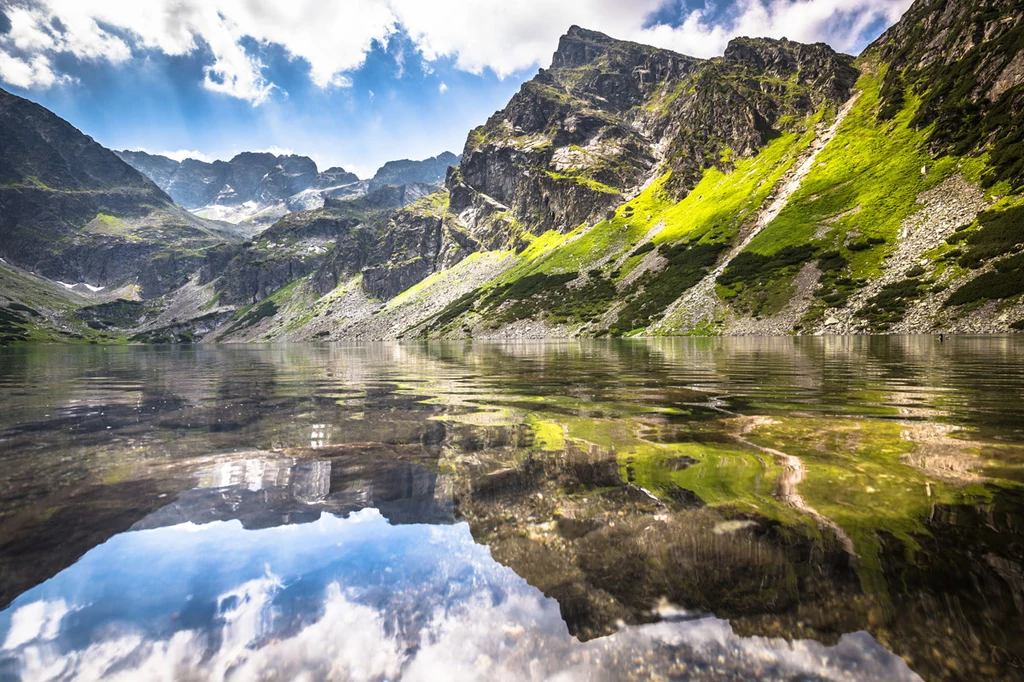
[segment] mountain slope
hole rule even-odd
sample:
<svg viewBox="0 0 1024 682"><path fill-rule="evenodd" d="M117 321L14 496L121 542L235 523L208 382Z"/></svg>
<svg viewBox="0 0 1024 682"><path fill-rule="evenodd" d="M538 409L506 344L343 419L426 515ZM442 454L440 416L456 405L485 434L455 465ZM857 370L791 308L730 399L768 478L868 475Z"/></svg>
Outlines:
<svg viewBox="0 0 1024 682"><path fill-rule="evenodd" d="M604 92L601 106L562 101L546 87L575 93L566 73L543 73L469 141L460 172L450 177L453 217L447 222L470 237L468 250L510 247L520 252L510 271L452 304L436 319L406 328L411 334L488 336L715 333L750 334L963 331L1007 331L1024 325L1024 271L1016 254L1024 240L1024 210L1014 169L1023 159L1013 140L1020 125L1019 4L918 1L903 19L855 62L783 41L734 40L721 60L676 62L666 56L576 30L559 47L590 61L590 68L557 53L553 64L571 64L581 82L604 82L590 71L621 81L629 64L635 90L622 85ZM641 166L592 161L576 173L577 184L592 183L587 198L571 202L527 169L559 161L564 125L593 112L597 142L612 137L618 150L642 138L644 118L616 113L616 95L633 105L644 91L638 75L659 62L668 76L660 91L680 90L665 119L651 176L639 189L627 186ZM969 142L951 147L932 110L954 118L975 106L979 122ZM530 210L542 212L531 228L495 230L495 215L511 221L530 220ZM698 113L716 107L715 127L703 127ZM902 83L902 97L893 95L893 82ZM524 99L537 89L551 96ZM644 112L659 109L645 99ZM502 127L510 134L494 142Z"/></svg>
<svg viewBox="0 0 1024 682"><path fill-rule="evenodd" d="M565 233L584 223L597 222L664 172L671 171L670 195L680 199L708 166L728 170L735 161L752 156L778 134L803 128L802 119L819 108L836 107L846 99L856 76L848 58L823 45L804 46L786 41L734 40L722 59L700 60L663 50L617 40L573 26L560 42L550 69L543 70L514 96L508 106L470 134L458 172L449 178L448 188L452 196L453 228L466 232L482 249L521 246L548 230Z"/></svg>
<svg viewBox="0 0 1024 682"><path fill-rule="evenodd" d="M143 297L157 296L176 287L200 262L198 250L231 237L229 233L178 208L157 186L110 152L43 107L0 90L0 258L50 279L73 283L86 283L94 287L135 287Z"/></svg>

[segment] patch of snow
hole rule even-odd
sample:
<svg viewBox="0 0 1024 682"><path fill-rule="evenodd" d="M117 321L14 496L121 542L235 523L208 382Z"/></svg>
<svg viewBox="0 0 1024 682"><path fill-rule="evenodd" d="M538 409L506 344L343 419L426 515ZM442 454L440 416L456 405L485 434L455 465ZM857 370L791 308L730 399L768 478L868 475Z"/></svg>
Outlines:
<svg viewBox="0 0 1024 682"><path fill-rule="evenodd" d="M236 224L250 218L260 212L263 208L255 201L249 201L236 206L225 206L214 203L207 206L192 210L191 212L200 217L212 220L217 220L226 222Z"/></svg>
<svg viewBox="0 0 1024 682"><path fill-rule="evenodd" d="M106 287L97 287L84 282L72 284L57 280L56 283L70 290L74 290L83 288L87 289L91 292L95 293L103 290Z"/></svg>

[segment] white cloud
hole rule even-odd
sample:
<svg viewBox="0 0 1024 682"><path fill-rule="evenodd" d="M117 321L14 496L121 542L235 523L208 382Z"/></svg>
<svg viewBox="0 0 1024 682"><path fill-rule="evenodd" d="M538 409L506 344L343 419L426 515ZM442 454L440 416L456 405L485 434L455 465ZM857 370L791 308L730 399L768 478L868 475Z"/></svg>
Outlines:
<svg viewBox="0 0 1024 682"><path fill-rule="evenodd" d="M700 57L722 55L729 40L737 36L787 38L805 43L826 42L839 51L851 52L857 49L865 38L865 31L873 24L882 20L887 26L896 22L914 0L738 0L725 21L715 21L710 12L700 9L690 12L679 27L658 25L638 30L625 37Z"/></svg>
<svg viewBox="0 0 1024 682"><path fill-rule="evenodd" d="M324 87L327 88L345 88L352 87L353 81L348 76L339 73L333 75Z"/></svg>
<svg viewBox="0 0 1024 682"><path fill-rule="evenodd" d="M880 21L890 24L896 21L912 0L736 0L725 13L703 8L687 12L679 26L646 25L647 18L659 7L682 0L580 0L556 3L542 0L342 0L332 3L309 0L146 0L26 0L5 9L12 30L0 37L0 80L21 87L51 87L63 79L54 69L53 57L65 53L81 59L121 63L149 49L175 57L208 48L212 60L204 69L203 87L259 105L271 97L277 86L266 78L258 48L272 44L280 46L293 58L307 61L311 81L322 89L352 86L348 73L362 66L374 43L386 46L397 30L405 29L427 63L450 57L458 68L476 74L489 69L502 78L523 69L547 64L561 34L573 24L699 56L721 55L729 39L738 35L785 37L806 42L824 41L843 51L855 50L863 43L865 30ZM401 76L406 55L396 54Z"/></svg>
<svg viewBox="0 0 1024 682"><path fill-rule="evenodd" d="M272 145L263 149L249 150L242 150L245 151L251 151L255 153L269 153L278 156L287 156L295 154L294 149Z"/></svg>
<svg viewBox="0 0 1024 682"><path fill-rule="evenodd" d="M181 149L181 150L157 152L157 154L180 162L185 159L189 158L209 163L214 160L212 157L197 150L189 150Z"/></svg>
<svg viewBox="0 0 1024 682"><path fill-rule="evenodd" d="M442 94L447 93L449 89L446 83L442 81L439 86L439 92Z"/></svg>
<svg viewBox="0 0 1024 682"><path fill-rule="evenodd" d="M15 86L24 88L37 87L47 88L57 83L72 80L66 76L57 76L50 67L49 62L45 57L38 55L28 60L12 56L0 51L0 80Z"/></svg>

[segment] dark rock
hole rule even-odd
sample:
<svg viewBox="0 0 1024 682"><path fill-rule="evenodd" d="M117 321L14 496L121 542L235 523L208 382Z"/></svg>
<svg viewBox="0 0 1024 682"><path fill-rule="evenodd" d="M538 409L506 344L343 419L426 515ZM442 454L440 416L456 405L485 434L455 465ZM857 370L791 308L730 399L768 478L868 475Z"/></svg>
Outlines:
<svg viewBox="0 0 1024 682"><path fill-rule="evenodd" d="M316 189L323 189L341 186L359 182L359 178L353 173L347 171L343 168L339 167L332 167L318 174L311 186Z"/></svg>
<svg viewBox="0 0 1024 682"><path fill-rule="evenodd" d="M410 183L420 183L429 184L443 181L449 167L458 164L460 158L454 154L446 151L439 155L422 161L402 160L390 161L384 164L376 173L370 182L369 191L373 191L387 185L402 185Z"/></svg>

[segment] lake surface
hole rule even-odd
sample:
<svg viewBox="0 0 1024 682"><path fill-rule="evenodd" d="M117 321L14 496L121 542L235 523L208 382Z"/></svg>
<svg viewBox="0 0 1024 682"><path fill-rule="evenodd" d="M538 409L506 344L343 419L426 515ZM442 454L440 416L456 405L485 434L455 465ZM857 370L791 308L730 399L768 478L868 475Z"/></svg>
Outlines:
<svg viewBox="0 0 1024 682"><path fill-rule="evenodd" d="M45 347L0 349L0 680L620 680L1024 680L1024 338L821 338L163 347Z"/></svg>

